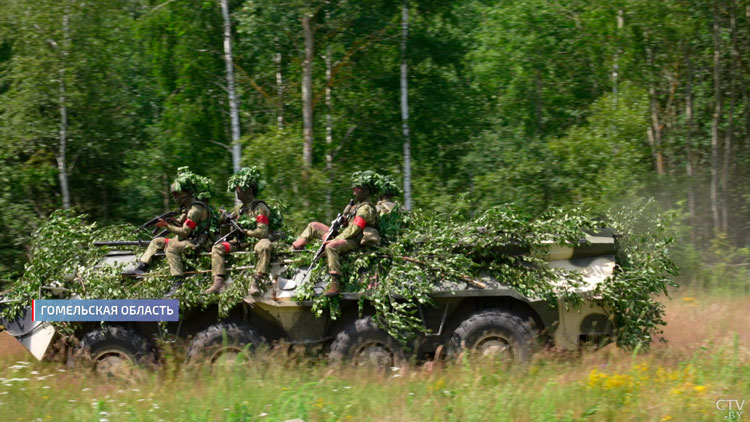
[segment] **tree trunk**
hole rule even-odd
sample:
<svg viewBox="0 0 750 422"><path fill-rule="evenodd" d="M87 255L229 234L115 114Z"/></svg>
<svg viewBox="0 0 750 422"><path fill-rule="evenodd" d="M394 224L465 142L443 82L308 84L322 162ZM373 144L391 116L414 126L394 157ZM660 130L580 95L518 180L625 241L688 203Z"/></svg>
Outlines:
<svg viewBox="0 0 750 422"><path fill-rule="evenodd" d="M695 172L692 141L693 121L693 104L692 93L693 73L692 62L690 58L691 51L687 52L687 66L685 104L686 126L686 137L685 141L686 149L686 173L688 180L688 206L691 240L692 244L697 246L696 207L694 179Z"/></svg>
<svg viewBox="0 0 750 422"><path fill-rule="evenodd" d="M541 73L538 67L534 71L534 103L535 125L535 129L537 136L541 138L543 135L542 106L542 88Z"/></svg>
<svg viewBox="0 0 750 422"><path fill-rule="evenodd" d="M725 233L729 233L730 184L731 172L731 154L733 145L734 127L734 119L736 87L737 64L739 59L737 40L736 15L734 0L731 0L729 6L729 20L731 36L731 56L729 86L729 115L725 137L723 156L722 181L722 188L723 198L721 210L722 230Z"/></svg>
<svg viewBox="0 0 750 422"><path fill-rule="evenodd" d="M311 26L311 17L309 12L305 11L302 17L302 24L304 36L304 56L302 82L303 124L303 165L306 170L311 169L312 165L313 125L312 84L313 41L313 34Z"/></svg>
<svg viewBox="0 0 750 422"><path fill-rule="evenodd" d="M326 48L325 63L325 75L326 79L325 94L326 114L325 119L326 129L326 169L328 181L328 185L326 191L326 206L327 220L331 220L333 216L333 206L332 202L333 180L334 176L333 171L332 143L333 139L332 132L332 90L331 86L332 68L331 47L329 42ZM327 24L330 20L330 12L327 8L325 12Z"/></svg>
<svg viewBox="0 0 750 422"><path fill-rule="evenodd" d="M408 75L407 56L408 22L408 17L409 5L408 0L403 0L402 15L401 65L401 100L402 128L404 139L403 143L404 159L404 206L406 210L410 210L412 206L411 177L411 147L409 126L408 91L407 73Z"/></svg>
<svg viewBox="0 0 750 422"><path fill-rule="evenodd" d="M231 147L232 155L233 171L236 173L240 168L241 159L240 128L238 106L238 101L235 90L235 85L231 37L231 23L228 8L228 0L220 0L221 7L224 24L224 41L223 39L227 84L227 88L229 99L231 128L232 148Z"/></svg>
<svg viewBox="0 0 750 422"><path fill-rule="evenodd" d="M718 195L719 187L719 127L722 110L722 95L720 83L721 70L720 67L720 32L718 10L718 6L714 3L713 12L713 44L714 50L713 54L714 66L713 72L714 94L715 101L712 119L711 136L711 164L710 197L713 225L715 229L722 229Z"/></svg>
<svg viewBox="0 0 750 422"><path fill-rule="evenodd" d="M276 49L277 50L274 54L274 59L276 70L277 105L277 127L279 131L283 131L284 127L284 90L282 68L281 61L282 63L282 55L278 43L278 39L275 39Z"/></svg>
<svg viewBox="0 0 750 422"><path fill-rule="evenodd" d="M653 80L653 73L654 63L653 52L650 46L646 45L646 52L649 76L648 87L650 106L651 124L649 129L649 138L653 151L656 173L661 176L665 173L664 168L663 156L661 148L662 134L659 112L659 106L655 84ZM648 43L648 34L645 34L645 37Z"/></svg>
<svg viewBox="0 0 750 422"><path fill-rule="evenodd" d="M59 145L58 152L56 158L58 169L63 204L62 205L64 209L69 209L71 205L67 169L67 139L68 125L66 83L66 74L67 58L70 46L69 23L69 9L66 5L62 19L62 41L60 49L61 64L59 71L59 92L60 114Z"/></svg>

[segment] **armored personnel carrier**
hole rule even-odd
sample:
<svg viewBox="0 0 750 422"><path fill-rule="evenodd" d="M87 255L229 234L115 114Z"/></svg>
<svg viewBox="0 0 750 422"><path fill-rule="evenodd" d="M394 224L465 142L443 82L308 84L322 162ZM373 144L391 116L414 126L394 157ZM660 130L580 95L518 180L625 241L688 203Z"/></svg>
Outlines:
<svg viewBox="0 0 750 422"><path fill-rule="evenodd" d="M259 298L250 297L233 307L226 318L219 319L215 304L203 309L182 310L179 321L166 323L76 323L73 336L75 347L61 356L82 355L97 371L108 372L124 365L158 362L164 341L181 343L185 348L185 359L190 362L207 361L212 363L246 354L265 344L281 344L323 352L331 362L346 361L383 367L396 366L408 359L454 358L466 352L496 357L517 363L525 361L540 347L554 347L565 350L576 350L586 344L600 345L610 340L614 332L613 316L591 292L615 272L615 236L609 232L588 236L577 248L549 244L544 258L552 268L562 268L581 275L577 289L583 302L574 308L560 299L556 305L536 297L528 297L490 277L452 281L436 281L431 296L432 304L418 306L418 315L424 330L408 344L400 344L376 323L373 310L367 304L360 310L360 293L343 293L339 300L340 314L334 320L326 311L319 317L313 311L313 301L296 301L298 289L310 281L309 271L288 269L289 262L273 262L273 285ZM1 321L2 325L39 360L60 358L59 334L49 322L34 322L28 308L23 316L13 321ZM110 250L100 265L122 265L134 262L137 256L134 251ZM66 289L51 284L44 287L66 298Z"/></svg>

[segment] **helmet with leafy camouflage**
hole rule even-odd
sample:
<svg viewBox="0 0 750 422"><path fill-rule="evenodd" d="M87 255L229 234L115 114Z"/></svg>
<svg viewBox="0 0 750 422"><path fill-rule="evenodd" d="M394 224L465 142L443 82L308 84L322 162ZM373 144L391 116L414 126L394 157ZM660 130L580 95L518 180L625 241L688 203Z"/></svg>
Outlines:
<svg viewBox="0 0 750 422"><path fill-rule="evenodd" d="M190 192L197 200L208 200L211 196L211 187L212 183L210 179L196 174L189 170L188 166L178 167L177 176L170 187L171 192Z"/></svg>
<svg viewBox="0 0 750 422"><path fill-rule="evenodd" d="M227 184L229 193L237 188L243 189L252 188L255 196L266 186L266 182L261 179L260 173L255 166L250 167L244 167L239 170L229 178Z"/></svg>
<svg viewBox="0 0 750 422"><path fill-rule="evenodd" d="M365 171L359 171L352 174L352 188L359 187L368 189L370 193L374 193L377 189L377 185L378 175L374 171L369 170Z"/></svg>
<svg viewBox="0 0 750 422"><path fill-rule="evenodd" d="M379 195L382 196L391 197L399 195L401 191L398 185L393 177L388 175L377 174L376 189Z"/></svg>

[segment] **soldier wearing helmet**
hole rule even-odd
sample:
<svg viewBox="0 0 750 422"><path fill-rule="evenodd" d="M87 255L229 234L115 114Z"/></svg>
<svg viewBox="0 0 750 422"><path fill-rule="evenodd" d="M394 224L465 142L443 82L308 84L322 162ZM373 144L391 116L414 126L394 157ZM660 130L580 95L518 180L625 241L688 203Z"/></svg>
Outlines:
<svg viewBox="0 0 750 422"><path fill-rule="evenodd" d="M209 240L209 227L211 212L209 206L202 201L210 198L210 180L191 172L188 167L179 167L176 178L170 187L173 198L180 208L181 214L177 220L171 223L161 219L154 225L167 230L171 237L159 237L152 239L149 245L135 268L124 273L130 275L140 275L147 271L153 257L157 252L164 250L170 269L170 274L180 279L184 277L181 255L187 249L201 249Z"/></svg>
<svg viewBox="0 0 750 422"><path fill-rule="evenodd" d="M266 203L255 198L265 185L265 181L261 180L259 171L254 167L244 167L228 179L228 191L234 191L241 202L231 213L230 218L236 219L242 228L249 227L244 233L246 238L257 239L254 246L254 251L257 259L255 275L248 293L253 296L260 294L260 287L270 281L268 277L270 266L270 260L273 248L269 239L271 210ZM226 278L225 260L228 255L242 248L246 248L249 244L236 237L234 239L214 245L211 253L213 284L203 292L207 294L217 292L224 287Z"/></svg>
<svg viewBox="0 0 750 422"><path fill-rule="evenodd" d="M356 203L352 207L345 210L348 225L333 239L327 239L325 248L330 278L328 288L324 295L329 297L338 295L341 288L341 278L340 255L359 249L363 236L364 228L378 229L378 213L371 200L371 196L376 190L376 174L372 170L363 172L355 172L352 176L352 188ZM328 231L329 227L319 222L311 222L292 245L293 249L297 250L301 249L312 240L318 238L322 239Z"/></svg>

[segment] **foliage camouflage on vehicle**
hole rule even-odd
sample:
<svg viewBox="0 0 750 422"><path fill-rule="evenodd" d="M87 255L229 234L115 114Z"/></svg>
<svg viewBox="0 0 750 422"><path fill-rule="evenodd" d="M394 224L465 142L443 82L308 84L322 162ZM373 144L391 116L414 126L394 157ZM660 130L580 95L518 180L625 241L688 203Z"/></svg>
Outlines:
<svg viewBox="0 0 750 422"><path fill-rule="evenodd" d="M666 219L654 211L654 203L644 202L596 221L586 217L578 210L553 210L535 218L508 207L495 207L469 218L421 211L398 215L401 234L380 248L368 248L342 259L346 291L363 292L359 307L368 302L376 309L376 321L393 336L404 341L423 328L417 313L417 304L430 304L430 295L437 283L471 277L489 276L529 297L543 298L555 307L560 296L574 306L580 297L576 290L581 284L580 275L548 266L542 257L549 242L561 245L576 246L585 236L585 232L606 224L616 229L622 235L617 252L620 269L592 292L613 309L616 319L618 344L627 347L649 344L663 322L663 306L652 297L657 293L665 291L677 269L669 258L670 238L666 231ZM162 297L169 287L168 268L163 260L158 262L148 276L133 282L122 282L119 267L96 266L108 248L90 248L92 240L124 239L133 230L126 226L99 227L85 222L85 216L57 210L35 234L31 245L32 259L24 274L14 285L8 296L21 300L4 311L11 316L39 295L41 285L65 280L65 286L81 297L106 299ZM181 307L205 309L209 304L218 303L220 317L226 316L232 308L244 298L250 283L255 258L253 254L232 256L233 266L249 268L232 274L234 282L222 295L203 296L200 291L211 283L208 272L201 272L190 277L174 297L180 300ZM312 282L299 289L298 299L313 299L313 311L320 313L329 308L334 319L340 299L314 296ZM209 269L209 257L196 255L185 257L187 269ZM290 269L305 268L311 260L310 254L299 254L290 265ZM323 263L318 263L312 276L316 279L325 273ZM45 290L41 290L41 298L51 297ZM273 250L285 250L283 244Z"/></svg>

